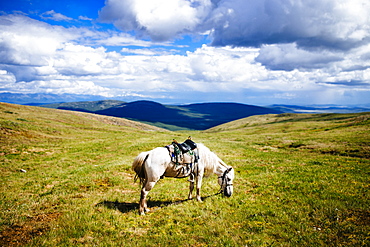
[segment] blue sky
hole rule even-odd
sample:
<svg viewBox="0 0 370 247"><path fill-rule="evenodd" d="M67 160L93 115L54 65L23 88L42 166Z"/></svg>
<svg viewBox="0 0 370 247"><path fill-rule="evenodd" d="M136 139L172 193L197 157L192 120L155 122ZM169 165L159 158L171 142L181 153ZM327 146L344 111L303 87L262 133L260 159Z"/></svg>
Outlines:
<svg viewBox="0 0 370 247"><path fill-rule="evenodd" d="M366 0L205 0L74 0L57 1L41 0L0 1L0 93L30 93L68 95L68 99L78 98L109 98L129 101L145 99L166 103L235 102L258 105L281 104L338 104L343 105L370 104L370 3Z"/></svg>

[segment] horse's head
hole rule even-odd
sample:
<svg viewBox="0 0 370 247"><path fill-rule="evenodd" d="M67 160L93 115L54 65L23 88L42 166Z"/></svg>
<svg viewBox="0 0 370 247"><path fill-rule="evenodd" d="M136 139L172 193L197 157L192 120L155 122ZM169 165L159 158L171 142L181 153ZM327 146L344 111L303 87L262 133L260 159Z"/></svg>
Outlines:
<svg viewBox="0 0 370 247"><path fill-rule="evenodd" d="M231 197L231 196L233 192L233 185L234 175L234 171L232 167L229 167L231 168L227 168L224 172L223 175L218 178L218 183L220 184L221 188L221 192L227 197Z"/></svg>

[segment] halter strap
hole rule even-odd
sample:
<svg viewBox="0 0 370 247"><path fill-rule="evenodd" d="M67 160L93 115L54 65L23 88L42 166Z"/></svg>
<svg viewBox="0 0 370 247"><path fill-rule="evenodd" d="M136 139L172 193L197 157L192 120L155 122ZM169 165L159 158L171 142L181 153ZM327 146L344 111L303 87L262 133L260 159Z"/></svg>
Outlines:
<svg viewBox="0 0 370 247"><path fill-rule="evenodd" d="M231 168L227 168L224 172L223 175L218 177L219 178L223 179L222 180L222 181L219 193L222 193L222 188L224 184L226 176L231 170L233 168L229 167ZM233 184L231 183L229 184L226 182L225 186L232 186Z"/></svg>

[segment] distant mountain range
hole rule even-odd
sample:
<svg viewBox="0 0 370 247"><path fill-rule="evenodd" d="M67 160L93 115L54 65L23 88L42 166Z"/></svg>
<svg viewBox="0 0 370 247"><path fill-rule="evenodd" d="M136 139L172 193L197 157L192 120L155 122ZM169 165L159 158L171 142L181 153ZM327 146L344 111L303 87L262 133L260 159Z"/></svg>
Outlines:
<svg viewBox="0 0 370 247"><path fill-rule="evenodd" d="M104 115L122 117L151 124L156 126L173 130L190 129L203 130L231 121L253 115L269 114L274 113L347 113L370 112L370 105L356 106L320 105L301 106L293 105L272 105L263 107L234 103L206 103L183 105L172 105L162 104L151 101L134 101L139 99L129 96L125 97L120 100L110 100L101 96L65 94L61 95L53 94L41 94L0 93L0 102L40 106L52 108L88 112ZM52 103L54 102L66 102L64 103Z"/></svg>
<svg viewBox="0 0 370 247"><path fill-rule="evenodd" d="M288 113L353 113L366 112L370 112L370 106L362 106L364 107L356 106L351 106L327 105L317 105L307 106L287 105L271 105L267 107L273 109Z"/></svg>
<svg viewBox="0 0 370 247"><path fill-rule="evenodd" d="M41 93L13 93L5 92L0 94L0 102L27 105L34 105L34 106L59 102L61 103L68 102L91 101L108 100L112 99L107 97L96 95L89 95L67 94L63 94ZM125 95L114 99L129 102L136 101L141 99L139 96ZM157 99L152 99L155 100Z"/></svg>
<svg viewBox="0 0 370 247"><path fill-rule="evenodd" d="M26 93L0 93L0 102L19 104L28 105L38 105L59 102L68 102L85 101L89 101L104 100L105 98L98 96L86 95L64 94L57 94L35 93L30 94Z"/></svg>
<svg viewBox="0 0 370 247"><path fill-rule="evenodd" d="M44 107L59 109L88 112L103 115L127 118L133 120L149 123L154 125L172 130L186 129L203 130L228 122L253 115L274 114L284 113L282 111L268 108L236 103L206 103L183 105L163 105L159 103L151 101L137 101L128 103L120 101L110 100L105 100L101 101L77 102L42 105Z"/></svg>

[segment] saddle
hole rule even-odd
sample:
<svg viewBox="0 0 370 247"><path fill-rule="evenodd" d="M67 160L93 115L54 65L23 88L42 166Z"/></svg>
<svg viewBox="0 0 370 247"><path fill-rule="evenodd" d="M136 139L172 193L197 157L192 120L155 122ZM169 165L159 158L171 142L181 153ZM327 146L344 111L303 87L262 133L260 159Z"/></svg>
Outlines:
<svg viewBox="0 0 370 247"><path fill-rule="evenodd" d="M197 162L199 158L197 150L197 144L190 139L190 137L182 143L179 143L174 139L171 145L166 146L170 154L172 160L176 165L183 164L188 164L197 163Z"/></svg>
<svg viewBox="0 0 370 247"><path fill-rule="evenodd" d="M178 143L174 138L173 142L181 151L182 153L186 153L197 148L197 144L190 139L190 137L182 143Z"/></svg>

